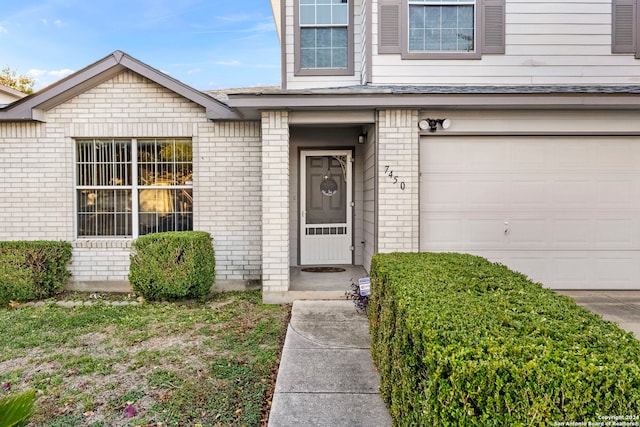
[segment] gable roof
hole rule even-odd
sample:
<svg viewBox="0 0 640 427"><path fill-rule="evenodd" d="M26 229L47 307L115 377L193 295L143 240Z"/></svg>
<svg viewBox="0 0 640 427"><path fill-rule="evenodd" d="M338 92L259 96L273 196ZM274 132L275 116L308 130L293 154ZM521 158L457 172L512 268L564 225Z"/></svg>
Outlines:
<svg viewBox="0 0 640 427"><path fill-rule="evenodd" d="M211 119L225 119L234 120L241 119L242 116L221 102L206 94L190 87L134 58L121 51L116 51L111 54L79 71L37 92L7 106L0 109L0 121L45 121L45 112L50 109L106 81L127 69L132 71L200 105L206 109L206 118Z"/></svg>
<svg viewBox="0 0 640 427"><path fill-rule="evenodd" d="M26 94L8 86L0 84L0 106L2 106L1 104L5 103L9 104L27 96Z"/></svg>

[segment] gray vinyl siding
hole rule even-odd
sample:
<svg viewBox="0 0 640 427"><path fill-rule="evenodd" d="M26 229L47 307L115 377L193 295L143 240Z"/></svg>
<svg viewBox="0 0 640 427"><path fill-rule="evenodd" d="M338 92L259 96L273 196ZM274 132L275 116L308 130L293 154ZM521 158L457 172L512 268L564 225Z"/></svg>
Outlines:
<svg viewBox="0 0 640 427"><path fill-rule="evenodd" d="M584 1L568 0L506 0L505 9L504 54L483 54L480 59L433 59L403 59L400 53L391 53L389 47L380 47L380 7L374 9L374 41L371 80L372 84L435 84L499 85L508 84L522 85L541 84L636 84L640 69L640 62L628 48L623 54L612 53L613 5L611 0L588 0Z"/></svg>

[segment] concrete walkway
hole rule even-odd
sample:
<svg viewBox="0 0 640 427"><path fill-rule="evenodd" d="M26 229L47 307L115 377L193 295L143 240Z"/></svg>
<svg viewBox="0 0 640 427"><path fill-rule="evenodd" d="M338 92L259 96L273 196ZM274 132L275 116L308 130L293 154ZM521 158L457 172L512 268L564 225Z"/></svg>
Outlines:
<svg viewBox="0 0 640 427"><path fill-rule="evenodd" d="M374 367L370 354L370 339L366 315L357 313L353 301L297 301L293 302L292 315L285 341L268 424L271 427L302 426L371 426L380 427L391 426L391 419L379 394L379 376Z"/></svg>
<svg viewBox="0 0 640 427"><path fill-rule="evenodd" d="M268 427L309 426L365 426L385 427L393 425L379 394L379 378L370 356L370 337L368 331L368 321L365 315L356 312L353 302L344 300L316 301L297 301L293 303L292 314L285 341L269 419ZM562 294L572 297L577 303L599 314L640 338L640 291L557 291Z"/></svg>

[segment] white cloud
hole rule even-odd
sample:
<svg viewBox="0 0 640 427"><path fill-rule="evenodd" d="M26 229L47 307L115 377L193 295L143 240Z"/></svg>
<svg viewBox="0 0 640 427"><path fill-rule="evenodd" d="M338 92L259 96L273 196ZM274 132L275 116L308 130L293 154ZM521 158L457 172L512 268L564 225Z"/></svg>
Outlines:
<svg viewBox="0 0 640 427"><path fill-rule="evenodd" d="M256 18L251 15L247 14L231 14L233 15L220 16L216 16L216 19L223 21L230 22L244 22L249 21Z"/></svg>
<svg viewBox="0 0 640 427"><path fill-rule="evenodd" d="M57 19L53 21L53 25L59 28L66 26L66 25L62 20L58 19ZM44 26L48 26L49 24L49 23L48 19L45 18L41 18L40 21Z"/></svg>
<svg viewBox="0 0 640 427"><path fill-rule="evenodd" d="M0 26L0 34L7 34L8 32L7 28L3 27L4 26Z"/></svg>
<svg viewBox="0 0 640 427"><path fill-rule="evenodd" d="M235 66L242 65L240 61L234 60L230 60L232 61L218 61L214 63L217 65Z"/></svg>
<svg viewBox="0 0 640 427"><path fill-rule="evenodd" d="M63 77L73 73L74 71L75 70L67 69L63 69L59 70L52 70L47 72L47 74L52 76Z"/></svg>
<svg viewBox="0 0 640 427"><path fill-rule="evenodd" d="M46 70L30 69L27 73L28 76L35 78L37 78L41 76L46 75L47 71Z"/></svg>
<svg viewBox="0 0 640 427"><path fill-rule="evenodd" d="M35 80L35 89L38 90L43 87L47 86L68 75L75 71L70 69L50 70L34 69L30 69L27 73L27 75Z"/></svg>
<svg viewBox="0 0 640 427"><path fill-rule="evenodd" d="M187 71L187 74L190 75L198 73L202 71L202 69L198 67L198 68L191 69Z"/></svg>

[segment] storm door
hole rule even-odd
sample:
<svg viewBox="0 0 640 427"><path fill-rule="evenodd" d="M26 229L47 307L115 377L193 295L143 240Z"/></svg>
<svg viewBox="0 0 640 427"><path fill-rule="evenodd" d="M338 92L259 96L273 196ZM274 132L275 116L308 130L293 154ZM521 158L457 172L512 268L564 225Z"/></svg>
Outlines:
<svg viewBox="0 0 640 427"><path fill-rule="evenodd" d="M345 150L328 150L324 151L301 151L300 202L300 261L302 265L325 264L352 264L352 174L351 151Z"/></svg>

